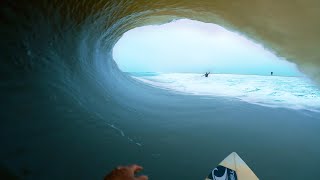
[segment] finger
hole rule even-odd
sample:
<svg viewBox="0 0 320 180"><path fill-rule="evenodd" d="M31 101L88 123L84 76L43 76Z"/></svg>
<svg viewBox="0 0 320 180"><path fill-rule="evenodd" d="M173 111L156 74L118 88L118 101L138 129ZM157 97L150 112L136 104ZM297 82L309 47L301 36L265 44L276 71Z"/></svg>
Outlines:
<svg viewBox="0 0 320 180"><path fill-rule="evenodd" d="M135 164L133 165L128 166L128 169L133 173L135 173L140 171L144 168L138 165Z"/></svg>
<svg viewBox="0 0 320 180"><path fill-rule="evenodd" d="M135 179L137 180L148 180L148 176L142 175L144 176L140 176Z"/></svg>

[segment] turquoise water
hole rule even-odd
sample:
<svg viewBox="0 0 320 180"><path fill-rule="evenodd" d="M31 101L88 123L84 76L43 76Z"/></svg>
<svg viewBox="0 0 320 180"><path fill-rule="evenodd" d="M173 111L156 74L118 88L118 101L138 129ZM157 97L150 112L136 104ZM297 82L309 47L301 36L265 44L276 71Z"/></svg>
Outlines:
<svg viewBox="0 0 320 180"><path fill-rule="evenodd" d="M212 74L206 79L202 74L180 73L155 73L153 76L136 73L132 75L142 81L157 87L173 91L179 93L197 95L216 96L231 97L239 99L246 102L272 107L281 107L293 109L302 109L314 111L320 111L320 90L312 81L304 77L294 77L272 76L247 75L225 74Z"/></svg>

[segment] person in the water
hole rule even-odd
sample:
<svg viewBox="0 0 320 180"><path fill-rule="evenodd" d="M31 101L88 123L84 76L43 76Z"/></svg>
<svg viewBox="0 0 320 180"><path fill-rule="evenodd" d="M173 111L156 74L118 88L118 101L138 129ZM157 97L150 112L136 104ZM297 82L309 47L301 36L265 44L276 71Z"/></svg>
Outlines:
<svg viewBox="0 0 320 180"><path fill-rule="evenodd" d="M109 173L109 174L105 176L104 180L148 180L148 177L144 175L139 176L135 176L135 173L137 173L143 169L144 168L138 165L131 165L129 166L120 166L115 169Z"/></svg>
<svg viewBox="0 0 320 180"><path fill-rule="evenodd" d="M211 72L207 72L203 75L206 77L208 77L210 73Z"/></svg>
<svg viewBox="0 0 320 180"><path fill-rule="evenodd" d="M269 73L272 75L270 76L273 76L273 72Z"/></svg>

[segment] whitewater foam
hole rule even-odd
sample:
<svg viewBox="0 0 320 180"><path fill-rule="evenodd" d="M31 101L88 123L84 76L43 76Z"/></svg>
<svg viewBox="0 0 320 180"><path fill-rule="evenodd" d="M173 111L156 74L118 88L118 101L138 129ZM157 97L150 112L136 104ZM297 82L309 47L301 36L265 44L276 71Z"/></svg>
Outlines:
<svg viewBox="0 0 320 180"><path fill-rule="evenodd" d="M195 95L216 96L233 97L253 104L257 104L270 107L282 107L294 109L302 109L314 111L320 111L320 90L308 79L304 77L292 77L270 76L246 75L222 74L213 74L206 78L199 74L175 73L159 73L152 76L148 75L149 76L138 75L138 77L136 72L133 77L153 86L160 88L165 89L179 93Z"/></svg>

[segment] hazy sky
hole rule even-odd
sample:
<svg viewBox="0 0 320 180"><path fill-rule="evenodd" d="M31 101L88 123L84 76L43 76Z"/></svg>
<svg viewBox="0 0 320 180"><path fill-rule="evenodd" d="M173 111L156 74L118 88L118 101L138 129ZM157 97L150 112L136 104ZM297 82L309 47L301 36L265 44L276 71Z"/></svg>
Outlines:
<svg viewBox="0 0 320 180"><path fill-rule="evenodd" d="M295 65L275 56L260 45L253 42L236 33L228 31L220 26L213 24L194 21L184 19L162 25L147 26L136 28L125 33L115 46L113 53L114 58L121 70L127 72L189 72L202 73L206 71L210 71L214 73L258 74L267 75L272 71L277 75L293 76L300 75Z"/></svg>

